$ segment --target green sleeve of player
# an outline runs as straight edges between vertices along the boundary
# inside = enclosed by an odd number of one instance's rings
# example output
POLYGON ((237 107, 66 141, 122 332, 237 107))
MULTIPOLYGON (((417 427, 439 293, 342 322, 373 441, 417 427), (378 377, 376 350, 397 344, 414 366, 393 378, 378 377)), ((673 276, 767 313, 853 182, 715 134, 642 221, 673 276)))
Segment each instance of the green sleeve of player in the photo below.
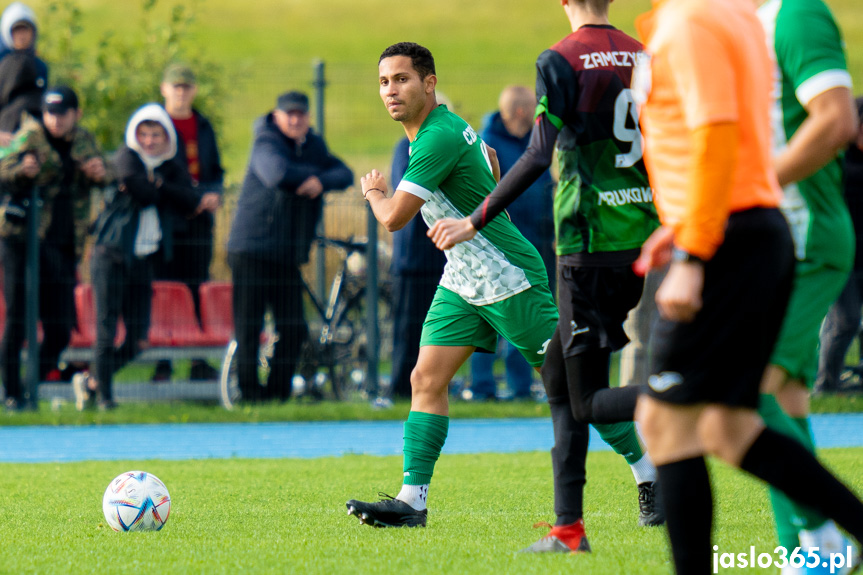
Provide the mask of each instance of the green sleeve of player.
POLYGON ((850 86, 850 77, 847 72, 847 65, 840 31, 828 7, 820 0, 791 0, 783 3, 776 21, 775 46, 778 62, 784 76, 790 80, 794 87, 799 101, 805 105, 815 96, 828 89, 839 86, 850 86))
POLYGON ((464 142, 454 141, 454 134, 449 134, 443 130, 429 130, 419 136, 411 145, 411 152, 408 168, 402 179, 433 193, 450 174, 455 166, 459 156, 459 144, 464 142))

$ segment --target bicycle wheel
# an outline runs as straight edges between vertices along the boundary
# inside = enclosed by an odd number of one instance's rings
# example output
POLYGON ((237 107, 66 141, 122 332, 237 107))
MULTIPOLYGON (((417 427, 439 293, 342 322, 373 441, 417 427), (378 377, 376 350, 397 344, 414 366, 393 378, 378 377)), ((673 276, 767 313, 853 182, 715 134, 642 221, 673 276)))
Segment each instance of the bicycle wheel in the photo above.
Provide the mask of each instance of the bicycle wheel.
POLYGON ((223 407, 228 410, 232 410, 236 404, 241 398, 241 394, 239 389, 235 357, 237 346, 236 340, 232 340, 227 347, 225 358, 223 359, 220 377, 220 400, 223 407))
MULTIPOLYGON (((232 340, 228 346, 222 364, 219 381, 220 401, 223 407, 228 410, 232 410, 242 398, 242 393, 239 386, 238 380, 236 355, 237 345, 236 340, 232 340)), ((260 347, 258 355, 258 376, 262 386, 266 386, 270 370, 270 361, 273 355, 274 345, 278 339, 277 335, 269 333, 260 347)))

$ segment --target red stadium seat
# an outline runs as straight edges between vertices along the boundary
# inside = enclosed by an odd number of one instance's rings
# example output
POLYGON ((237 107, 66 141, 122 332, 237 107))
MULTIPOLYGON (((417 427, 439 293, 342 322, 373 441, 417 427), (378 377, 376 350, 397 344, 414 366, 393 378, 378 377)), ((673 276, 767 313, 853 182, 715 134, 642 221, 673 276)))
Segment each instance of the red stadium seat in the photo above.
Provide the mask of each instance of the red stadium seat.
POLYGON ((224 345, 231 341, 234 333, 232 299, 233 289, 231 282, 217 282, 204 282, 200 287, 201 317, 203 332, 209 336, 216 338, 224 345))
POLYGON ((194 303, 191 292, 185 284, 179 282, 155 281, 153 285, 153 291, 149 340, 150 345, 154 347, 218 346, 224 345, 222 339, 206 334, 200 329, 195 312, 194 303))
MULTIPOLYGON (((96 315, 91 284, 78 284, 75 288, 75 301, 77 320, 77 326, 72 335, 71 347, 80 348, 92 346, 96 338, 96 315)), ((115 345, 120 346, 125 339, 126 332, 122 320, 118 320, 117 333, 115 339, 115 345)))

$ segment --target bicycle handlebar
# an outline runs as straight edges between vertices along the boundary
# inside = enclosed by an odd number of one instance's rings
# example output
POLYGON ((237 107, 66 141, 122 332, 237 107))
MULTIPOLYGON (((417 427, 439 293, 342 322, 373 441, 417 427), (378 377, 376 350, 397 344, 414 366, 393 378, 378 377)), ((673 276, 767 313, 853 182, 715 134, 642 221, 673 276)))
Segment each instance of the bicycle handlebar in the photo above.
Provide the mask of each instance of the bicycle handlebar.
POLYGON ((351 239, 347 240, 327 237, 315 236, 313 240, 315 242, 325 246, 338 248, 347 251, 348 253, 359 252, 365 252, 367 248, 367 240, 357 241, 351 239))

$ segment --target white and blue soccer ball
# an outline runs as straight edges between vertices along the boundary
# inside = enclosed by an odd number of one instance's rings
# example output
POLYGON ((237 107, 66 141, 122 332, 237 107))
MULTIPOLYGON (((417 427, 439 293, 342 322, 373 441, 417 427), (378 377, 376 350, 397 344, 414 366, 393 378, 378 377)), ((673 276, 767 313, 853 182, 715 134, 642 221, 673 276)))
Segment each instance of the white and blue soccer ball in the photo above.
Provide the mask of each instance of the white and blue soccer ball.
POLYGON ((103 513, 108 524, 114 531, 158 531, 164 526, 170 514, 171 502, 170 496, 164 483, 151 473, 140 471, 130 471, 117 476, 108 486, 103 497, 103 513))

